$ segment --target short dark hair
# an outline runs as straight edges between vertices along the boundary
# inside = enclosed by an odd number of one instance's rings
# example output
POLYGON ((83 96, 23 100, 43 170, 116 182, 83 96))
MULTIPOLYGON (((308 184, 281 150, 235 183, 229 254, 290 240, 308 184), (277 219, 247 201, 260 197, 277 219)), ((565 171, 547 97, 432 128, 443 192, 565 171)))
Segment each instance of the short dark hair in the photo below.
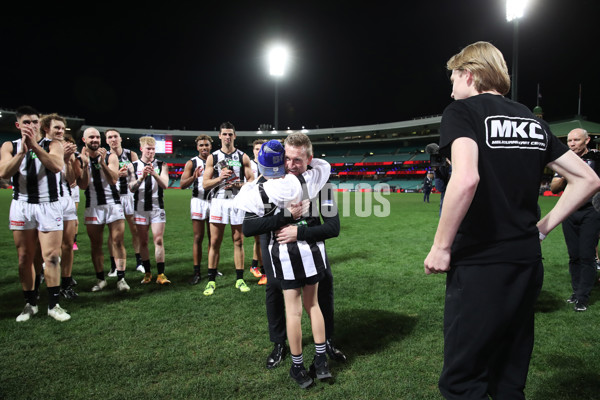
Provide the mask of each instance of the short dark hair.
POLYGON ((213 141, 211 137, 205 134, 203 134, 198 136, 197 136, 195 140, 196 144, 200 141, 202 140, 206 140, 210 142, 208 143, 212 143, 213 141))
POLYGON ((222 123, 219 128, 219 133, 221 133, 223 129, 232 129, 234 132, 235 134, 235 129, 234 125, 230 122, 227 121, 222 123))
POLYGON ((35 115, 40 116, 40 114, 36 109, 32 107, 27 105, 23 105, 23 106, 18 107, 15 114, 16 115, 16 119, 19 120, 22 116, 27 115, 35 115))
POLYGON ((114 128, 108 128, 110 129, 106 129, 104 133, 106 137, 107 132, 112 131, 117 132, 115 133, 119 134, 120 137, 121 135, 121 133, 119 132, 120 131, 114 128))

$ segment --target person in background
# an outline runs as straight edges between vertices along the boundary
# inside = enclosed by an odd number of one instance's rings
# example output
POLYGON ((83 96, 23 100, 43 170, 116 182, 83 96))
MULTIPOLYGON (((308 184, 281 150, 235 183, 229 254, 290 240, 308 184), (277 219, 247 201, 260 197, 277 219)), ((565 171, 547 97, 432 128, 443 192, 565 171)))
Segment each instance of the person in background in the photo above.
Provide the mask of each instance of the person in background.
POLYGON ((126 250, 123 242, 125 217, 120 200, 119 189, 115 186, 118 181, 119 167, 118 157, 114 154, 108 154, 107 150, 101 146, 101 136, 99 130, 93 127, 84 130, 83 138, 84 146, 80 154, 82 162, 82 173, 77 182, 81 189, 85 190, 86 204, 84 215, 84 219, 91 246, 91 256, 97 280, 96 284, 90 289, 94 292, 102 291, 107 285, 104 270, 104 255, 102 250, 104 237, 104 228, 107 224, 112 238, 112 249, 115 259, 117 274, 117 289, 121 292, 128 292, 130 288, 125 279, 126 263, 126 250))
POLYGON ((168 164, 155 158, 156 142, 154 138, 149 136, 139 138, 141 155, 140 159, 131 163, 128 169, 128 182, 130 191, 134 193, 134 219, 136 223, 142 261, 145 273, 142 284, 147 284, 151 282, 152 277, 148 244, 150 227, 151 228, 155 250, 155 259, 157 267, 157 274, 156 283, 163 285, 172 283, 165 275, 165 263, 164 232, 166 221, 163 192, 167 189, 169 179, 168 164))
POLYGON ((73 288, 72 272, 74 252, 73 244, 76 233, 78 217, 76 208, 71 193, 71 186, 82 173, 80 161, 76 159, 75 154, 77 149, 76 144, 65 141, 66 119, 56 114, 49 114, 41 118, 40 127, 43 136, 51 140, 55 140, 59 142, 63 145, 64 157, 64 166, 60 175, 60 200, 63 211, 63 232, 60 261, 61 267, 61 284, 60 295, 68 299, 73 299, 79 297, 73 288))
POLYGON ((250 291, 243 278, 244 268, 244 253, 242 227, 244 212, 233 207, 233 200, 245 182, 251 182, 254 178, 249 157, 243 152, 235 147, 236 134, 234 125, 229 122, 225 122, 220 125, 219 136, 221 143, 221 148, 213 152, 207 159, 203 179, 203 187, 205 191, 210 191, 210 243, 208 255, 208 282, 203 294, 209 296, 213 295, 216 287, 215 280, 220 257, 220 249, 226 225, 231 224, 232 238, 234 249, 234 262, 236 273, 235 288, 244 293, 250 291))
MULTIPOLYGON (((574 311, 581 312, 586 311, 589 304, 590 294, 597 280, 596 251, 600 229, 600 213, 594 208, 590 197, 576 210, 561 223, 569 257, 569 271, 571 278, 572 295, 565 301, 573 305, 574 311)), ((585 162, 596 175, 600 176, 600 152, 587 148, 590 138, 586 130, 577 128, 570 131, 567 137, 567 143, 570 149, 585 162)), ((556 194, 568 188, 567 179, 557 172, 551 182, 551 191, 556 194)))
MULTIPOLYGON (((262 258, 260 242, 260 235, 256 235, 254 238, 253 251, 252 262, 251 266, 250 271, 256 278, 259 278, 258 285, 265 285, 267 281, 267 277, 265 273, 262 258)), ((258 154, 261 148, 262 144, 267 141, 264 139, 257 139, 253 141, 253 150, 254 158, 251 162, 253 172, 255 177, 259 176, 259 171, 257 162, 258 154)))
POLYGON ((207 159, 211 152, 212 148, 212 139, 207 135, 201 135, 195 138, 198 155, 186 162, 181 178, 180 183, 181 190, 192 186, 192 196, 190 204, 190 210, 194 235, 193 246, 193 252, 194 274, 189 281, 189 285, 195 285, 199 283, 201 279, 202 246, 204 238, 205 232, 207 232, 210 240, 210 231, 208 223, 210 204, 208 197, 209 192, 204 190, 203 185, 203 175, 207 159))
MULTIPOLYGON (((119 190, 120 200, 131 235, 134 250, 136 259, 136 270, 143 273, 145 272, 142 262, 140 251, 139 235, 137 233, 137 226, 134 221, 133 198, 133 194, 128 190, 127 183, 128 166, 133 162, 139 159, 137 153, 128 149, 122 148, 122 139, 120 133, 117 129, 112 128, 105 131, 106 140, 110 149, 108 153, 116 155, 119 163, 119 179, 117 185, 119 190)), ((109 231, 108 242, 108 247, 110 255, 111 268, 108 277, 117 277, 115 259, 112 252, 112 237, 109 231)))
POLYGON ((428 172, 423 180, 422 189, 424 196, 424 197, 423 201, 429 203, 430 196, 433 186, 433 174, 430 172, 428 172))
POLYGON ((444 361, 439 381, 441 394, 448 399, 525 399, 524 390, 534 342, 534 305, 542 287, 543 273, 541 242, 556 226, 600 188, 600 180, 593 171, 553 135, 546 123, 535 118, 527 107, 504 97, 510 88, 510 78, 503 54, 489 42, 476 42, 466 47, 447 61, 447 68, 451 73, 453 102, 443 112, 440 129, 440 154, 452 160, 452 174, 448 184, 441 215, 431 250, 424 261, 425 274, 447 273, 444 318, 444 361), (538 222, 537 207, 539 186, 546 165, 558 172, 570 182, 567 189, 551 211, 538 222))
POLYGON ((16 317, 16 322, 25 322, 38 313, 37 292, 35 288, 36 275, 33 263, 39 245, 45 268, 45 280, 48 292, 48 315, 58 321, 68 321, 71 317, 59 304, 60 278, 60 266, 59 261, 63 230, 63 215, 59 191, 60 173, 64 165, 64 151, 60 142, 46 138, 40 139, 40 115, 38 111, 29 106, 21 106, 16 111, 16 127, 21 133, 20 139, 5 142, 0 149, 0 177, 7 179, 11 178, 13 193, 9 214, 9 226, 12 231, 18 257, 19 278, 25 300, 24 310, 16 317))

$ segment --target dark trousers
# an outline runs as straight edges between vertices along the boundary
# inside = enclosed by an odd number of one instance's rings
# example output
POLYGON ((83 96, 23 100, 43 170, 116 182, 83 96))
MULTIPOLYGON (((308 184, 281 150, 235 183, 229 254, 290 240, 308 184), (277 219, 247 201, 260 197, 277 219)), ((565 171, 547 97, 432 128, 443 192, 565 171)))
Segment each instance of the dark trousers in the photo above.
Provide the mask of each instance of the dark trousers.
POLYGON ((562 227, 567 247, 569 258, 569 270, 571 277, 571 283, 573 292, 578 301, 588 304, 590 293, 596 281, 597 271, 595 263, 596 250, 595 249, 598 243, 598 236, 600 232, 600 214, 591 206, 576 211, 563 221, 562 227))
POLYGON ((444 363, 439 382, 440 391, 446 399, 489 399, 488 395, 495 399, 524 399, 524 389, 534 342, 534 305, 543 284, 543 265, 540 261, 533 264, 494 264, 471 266, 453 266, 447 276, 444 318, 444 363))
MULTIPOLYGON (((280 281, 274 277, 272 268, 268 259, 268 248, 267 252, 263 251, 263 263, 265 267, 265 272, 267 276, 266 293, 265 299, 270 341, 274 343, 285 343, 286 339, 286 331, 285 308, 283 293, 281 288, 280 281)), ((326 339, 332 339, 334 331, 334 305, 333 276, 329 264, 323 278, 319 283, 318 294, 318 301, 324 318, 325 326, 326 339)), ((264 243, 261 236, 261 244, 264 243)))

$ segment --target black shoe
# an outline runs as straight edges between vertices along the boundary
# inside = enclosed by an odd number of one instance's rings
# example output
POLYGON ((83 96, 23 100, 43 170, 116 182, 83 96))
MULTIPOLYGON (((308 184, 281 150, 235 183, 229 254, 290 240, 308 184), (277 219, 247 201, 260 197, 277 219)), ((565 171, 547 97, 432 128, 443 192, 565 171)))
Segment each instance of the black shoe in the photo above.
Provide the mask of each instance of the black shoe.
POLYGON ((566 302, 570 304, 575 304, 577 301, 575 294, 573 293, 567 300, 566 298, 566 302))
POLYGON ((76 280, 75 279, 71 277, 71 286, 76 286, 78 284, 76 280))
POLYGON ((66 288, 61 288, 58 293, 66 299, 74 299, 78 297, 78 294, 73 290, 74 289, 70 286, 66 288))
POLYGON ((326 343, 326 351, 329 356, 329 358, 338 362, 346 362, 347 359, 345 355, 340 349, 336 348, 332 340, 327 340, 326 343))
POLYGON ((195 285, 199 283, 201 279, 201 275, 199 274, 194 274, 192 278, 189 280, 189 284, 191 285, 195 285))
POLYGON ((272 351, 267 359, 266 365, 267 369, 273 369, 277 367, 282 361, 286 354, 287 350, 285 344, 276 343, 272 351))
POLYGON ((313 379, 309 376, 307 372, 303 366, 300 370, 299 368, 297 373, 294 372, 295 369, 293 365, 292 366, 289 373, 290 377, 295 380, 298 385, 303 389, 305 389, 309 387, 314 383, 313 379))
POLYGON ((575 302, 574 311, 578 312, 582 312, 587 310, 587 305, 584 303, 580 301, 577 301, 575 302))
POLYGON ((315 355, 312 363, 309 369, 309 375, 314 378, 321 380, 326 380, 332 378, 327 361, 327 357, 324 353, 321 357, 315 355))

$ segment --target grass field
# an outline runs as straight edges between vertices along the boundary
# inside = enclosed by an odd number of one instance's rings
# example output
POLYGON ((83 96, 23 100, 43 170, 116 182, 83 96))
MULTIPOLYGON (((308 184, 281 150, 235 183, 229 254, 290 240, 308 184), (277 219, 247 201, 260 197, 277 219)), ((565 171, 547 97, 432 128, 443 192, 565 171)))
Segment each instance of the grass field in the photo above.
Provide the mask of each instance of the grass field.
MULTIPOLYGON (((436 384, 442 364, 442 323, 445 276, 425 276, 422 264, 431 244, 438 219, 439 195, 431 195, 432 202, 424 205, 420 194, 389 194, 390 215, 386 218, 356 216, 378 202, 368 204, 364 195, 351 196, 341 202, 341 236, 326 242, 335 280, 336 306, 336 342, 350 358, 345 365, 332 362, 333 384, 318 384, 303 392, 288 378, 289 355, 280 368, 270 371, 265 368, 265 360, 273 345, 269 342, 264 302, 264 290, 246 268, 245 279, 252 289, 248 294, 236 291, 229 227, 222 248, 220 269, 225 276, 217 278, 217 290, 211 298, 202 295, 206 279, 196 286, 186 284, 192 273, 192 230, 189 218, 189 191, 171 190, 166 191, 167 223, 165 236, 166 273, 173 283, 170 287, 141 286, 141 274, 130 267, 126 278, 132 288, 126 295, 115 291, 115 278, 109 278, 109 288, 95 294, 89 291, 95 282, 85 227, 80 225, 74 271, 79 299, 59 302, 73 317, 63 324, 46 316, 47 293, 42 287, 39 314, 25 324, 14 322, 24 303, 17 272, 16 253, 7 221, 11 190, 0 190, 0 238, 0 340, 0 399, 357 399, 441 399, 436 384)), ((571 294, 565 240, 559 227, 543 242, 545 281, 536 314, 536 341, 526 391, 527 399, 598 399, 600 395, 600 364, 599 289, 594 290, 588 312, 576 313, 563 301, 571 294)), ((304 324, 304 356, 309 362, 315 352, 307 320, 304 324)), ((551 208, 557 198, 539 198, 543 214, 551 208)), ((246 265, 250 265, 253 239, 245 239, 246 265)), ((132 251, 128 256, 129 267, 135 265, 132 251)), ((206 250, 202 267, 206 276, 206 250)), ((127 231, 126 244, 132 243, 127 231)))

